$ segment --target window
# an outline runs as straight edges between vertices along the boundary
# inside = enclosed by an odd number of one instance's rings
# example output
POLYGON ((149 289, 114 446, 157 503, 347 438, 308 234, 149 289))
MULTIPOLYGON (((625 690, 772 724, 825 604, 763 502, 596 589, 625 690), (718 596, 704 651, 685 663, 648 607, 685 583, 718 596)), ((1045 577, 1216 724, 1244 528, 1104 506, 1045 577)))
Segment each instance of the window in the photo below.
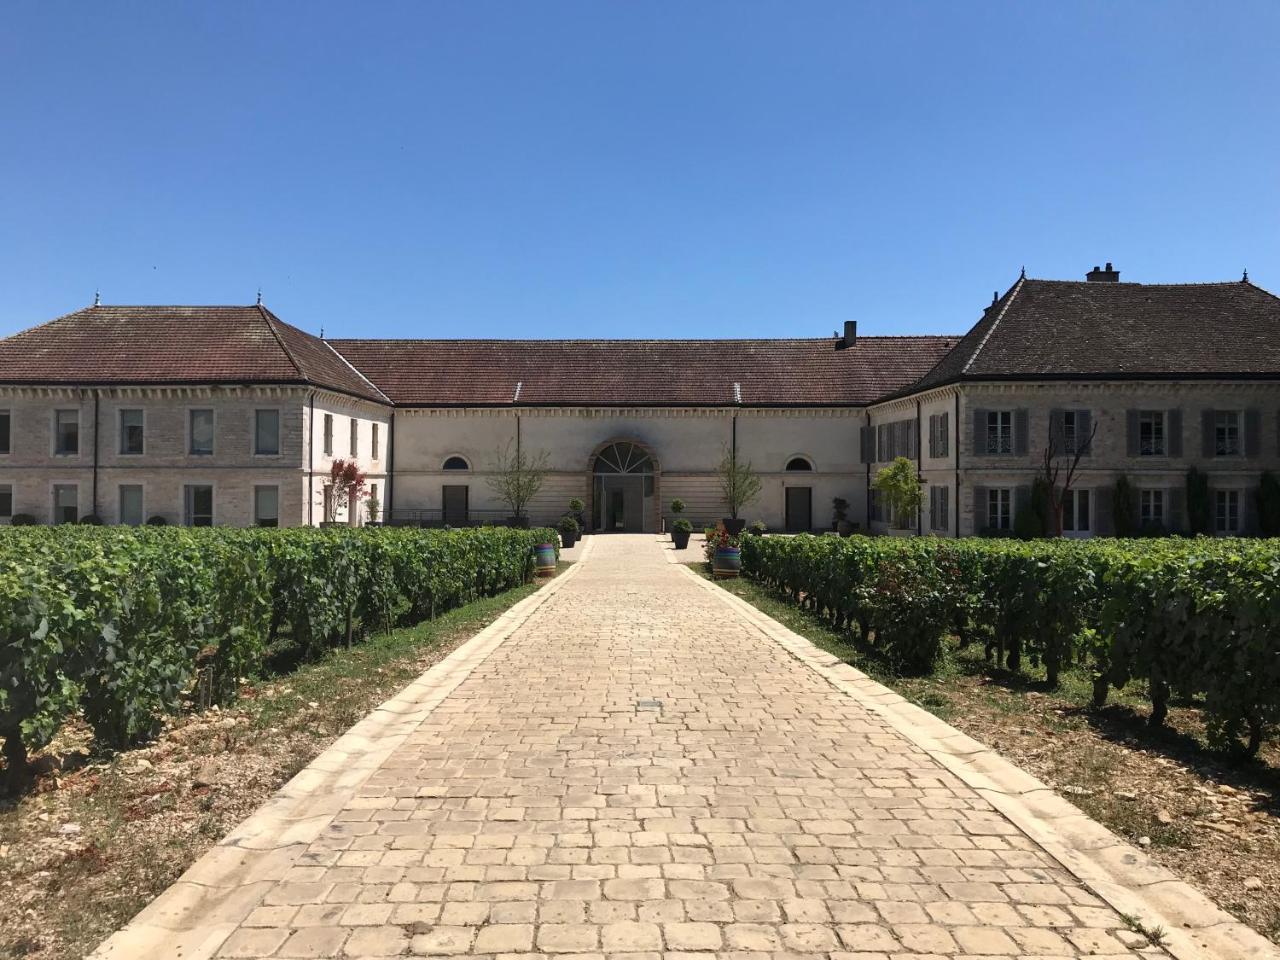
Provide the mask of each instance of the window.
POLYGON ((8 410, 0 410, 0 454, 7 454, 11 453, 11 412, 8 410))
POLYGON ((255 411, 254 454, 261 456, 271 456, 280 454, 280 411, 275 409, 260 409, 255 411))
POLYGON ((450 456, 444 462, 443 469, 447 471, 454 470, 469 470, 469 466, 466 460, 459 456, 450 456))
POLYGON ((140 409, 121 409, 119 413, 119 454, 124 455, 140 455, 144 453, 144 412, 140 409))
POLYGON ((54 524, 75 523, 78 518, 78 486, 74 484, 61 484, 53 486, 53 520, 54 524))
POLYGON ((1014 449, 1013 438, 1013 416, 1012 411, 988 411, 987 419, 986 453, 991 454, 1012 454, 1014 449))
POLYGON ((143 524, 143 486, 135 484, 119 485, 119 523, 124 525, 137 526, 143 524))
POLYGON ((371 460, 378 460, 380 455, 380 424, 374 422, 371 426, 371 460))
POLYGON ((792 472, 799 471, 812 471, 813 467, 809 460, 803 457, 793 457, 787 463, 785 469, 792 472))
POLYGON ((213 488, 209 485, 186 485, 184 489, 184 525, 195 527, 211 527, 213 523, 213 488))
POLYGON ((1240 490, 1217 490, 1215 494, 1215 532, 1222 534, 1237 534, 1240 530, 1240 490))
POLYGON ((7 521, 12 517, 13 511, 13 489, 11 484, 0 485, 0 521, 7 521))
POLYGON ((279 527, 279 498, 277 486, 254 486, 254 522, 257 527, 279 527))
POLYGON ((949 529, 949 488, 945 486, 935 486, 930 488, 930 528, 935 531, 945 531, 949 529))
POLYGON ((1165 490, 1140 490, 1139 495, 1139 518, 1141 526, 1164 526, 1166 518, 1166 503, 1165 490))
POLYGON ((1012 528, 1012 491, 1007 488, 989 488, 987 492, 987 527, 997 530, 1008 530, 1012 528))
POLYGON ((189 413, 189 454, 199 456, 212 455, 214 451, 215 418, 213 409, 192 409, 189 413))
POLYGON ((1086 489, 1073 489, 1068 492, 1062 503, 1062 526, 1063 534, 1069 536, 1080 536, 1088 534, 1091 530, 1090 491, 1086 489))
POLYGON ((1165 411, 1139 411, 1138 422, 1138 451, 1140 456, 1167 456, 1165 421, 1165 411))
POLYGON ((323 455, 330 457, 333 455, 333 437, 334 419, 332 414, 325 413, 324 417, 323 426, 323 455))
POLYGON ((353 417, 350 421, 350 434, 349 455, 354 458, 358 456, 358 435, 359 421, 353 417))
POLYGON ((930 456, 936 458, 949 456, 949 413, 942 413, 929 416, 929 446, 930 456))
POLYGON ((1214 411, 1214 450, 1215 456, 1240 456, 1243 452, 1241 437, 1241 416, 1239 411, 1214 411))
POLYGON ((56 410, 55 415, 55 454, 63 456, 74 456, 79 454, 79 410, 56 410))

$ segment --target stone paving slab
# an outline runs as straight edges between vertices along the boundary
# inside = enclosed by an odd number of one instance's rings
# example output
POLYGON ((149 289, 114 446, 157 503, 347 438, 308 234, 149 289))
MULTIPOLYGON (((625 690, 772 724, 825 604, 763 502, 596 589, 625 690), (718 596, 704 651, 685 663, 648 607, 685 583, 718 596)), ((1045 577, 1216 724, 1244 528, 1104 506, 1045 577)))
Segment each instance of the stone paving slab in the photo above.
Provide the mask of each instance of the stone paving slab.
POLYGON ((95 954, 101 958, 482 956, 503 959, 743 960, 1121 956, 1276 957, 1272 947, 1016 768, 670 559, 653 536, 590 536, 572 571, 520 604, 356 727, 95 954), (1122 912, 1170 931, 1164 950, 1137 933, 1122 912))

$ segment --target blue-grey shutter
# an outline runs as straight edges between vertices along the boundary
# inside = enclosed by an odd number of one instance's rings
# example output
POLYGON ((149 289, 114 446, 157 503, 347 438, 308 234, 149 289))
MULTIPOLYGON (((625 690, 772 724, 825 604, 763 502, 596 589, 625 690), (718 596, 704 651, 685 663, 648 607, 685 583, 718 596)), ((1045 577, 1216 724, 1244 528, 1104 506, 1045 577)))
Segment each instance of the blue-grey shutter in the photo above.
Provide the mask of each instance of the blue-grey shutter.
POLYGON ((1202 457, 1211 458, 1216 455, 1216 433, 1215 429, 1216 413, 1213 409, 1204 409, 1201 414, 1202 448, 1202 457))
POLYGON ((944 531, 949 530, 949 487, 945 487, 938 488, 940 515, 938 529, 944 531))
POLYGON ((945 457, 949 455, 949 413, 943 412, 939 418, 939 456, 945 457))
POLYGON ((934 459, 937 455, 936 451, 937 445, 937 427, 938 419, 937 415, 930 415, 929 420, 928 456, 934 459))
POLYGON ((938 510, 937 502, 938 500, 938 488, 931 486, 929 490, 929 505, 930 529, 936 529, 938 510))
POLYGON ((1015 455, 1023 456, 1027 455, 1029 448, 1029 414, 1027 409, 1016 409, 1013 415, 1014 449, 1015 455))
POLYGON ((973 516, 974 532, 980 532, 989 526, 987 487, 976 485, 973 489, 973 516))
POLYGON ((1113 535, 1115 528, 1114 524, 1113 489, 1110 485, 1094 487, 1091 492, 1091 517, 1094 534, 1104 536, 1113 535))
POLYGON ((987 443, 986 430, 989 411, 977 408, 974 412, 973 427, 973 456, 985 456, 987 452, 987 443))
POLYGON ((1167 410, 1166 418, 1167 434, 1167 446, 1168 456, 1180 459, 1183 455, 1183 438, 1182 411, 1178 408, 1167 410))
POLYGON ((1083 455, 1090 455, 1091 451, 1091 441, 1092 425, 1091 412, 1087 410, 1077 410, 1076 415, 1076 442, 1083 455))
POLYGON ((910 451, 909 456, 913 459, 920 460, 920 448, 919 425, 918 419, 913 419, 907 422, 909 426, 908 433, 910 440, 910 451))
POLYGON ((1130 458, 1139 456, 1140 449, 1139 444, 1139 412, 1133 409, 1126 411, 1127 431, 1127 454, 1130 458))
POLYGON ((872 462, 871 447, 871 426, 865 425, 860 428, 860 462, 865 464, 872 462))
POLYGON ((1257 457, 1260 452, 1260 434, 1261 424, 1260 412, 1256 409, 1245 409, 1243 416, 1243 428, 1244 432, 1243 443, 1244 456, 1252 458, 1257 457))
POLYGON ((1181 487, 1172 487, 1167 492, 1168 501, 1167 520, 1167 525, 1170 532, 1177 533, 1185 532, 1189 526, 1185 517, 1186 505, 1185 489, 1181 487))
POLYGON ((1258 491, 1258 487, 1248 487, 1240 491, 1240 534, 1248 536, 1256 536, 1260 533, 1259 514, 1256 502, 1258 491))
POLYGON ((1064 421, 1064 410, 1055 408, 1049 411, 1049 442, 1055 454, 1062 454, 1070 452, 1066 447, 1064 421))

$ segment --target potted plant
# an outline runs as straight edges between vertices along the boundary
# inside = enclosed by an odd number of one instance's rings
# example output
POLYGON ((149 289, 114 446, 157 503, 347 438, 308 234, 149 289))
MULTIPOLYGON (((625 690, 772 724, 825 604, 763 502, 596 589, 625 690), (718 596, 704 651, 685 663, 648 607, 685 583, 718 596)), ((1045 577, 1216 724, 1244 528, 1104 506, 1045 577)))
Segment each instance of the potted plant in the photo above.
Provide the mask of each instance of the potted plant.
POLYGON ((379 525, 380 509, 380 501, 378 497, 371 494, 366 501, 367 524, 371 526, 375 526, 379 525))
POLYGON ((553 575, 556 570, 557 556, 556 545, 549 542, 537 544, 534 549, 535 573, 542 578, 553 575))
POLYGON ((578 525, 578 529, 577 538, 583 536, 586 531, 586 524, 584 514, 585 504, 581 498, 574 497, 569 500, 568 505, 569 514, 575 519, 578 525))
POLYGON ((846 499, 836 496, 833 500, 833 520, 832 527, 841 536, 849 536, 854 528, 848 518, 849 503, 846 499))
POLYGON ((767 533, 767 526, 762 520, 758 520, 751 523, 747 529, 752 535, 763 536, 767 533))
POLYGON ((680 519, 680 515, 684 512, 686 505, 682 499, 676 498, 671 501, 671 512, 673 516, 673 525, 675 521, 680 519))
POLYGON ((674 548, 678 550, 683 550, 687 548, 692 531, 692 524, 687 520, 683 518, 678 518, 672 523, 671 536, 674 548))
POLYGON ((528 529, 529 521, 526 511, 527 506, 543 486, 549 457, 544 451, 530 456, 517 445, 509 444, 495 454, 494 473, 487 479, 487 483, 501 501, 511 509, 512 515, 507 518, 507 526, 528 529))
POLYGON ((720 578, 735 578, 739 576, 741 569, 741 559, 740 542, 738 538, 725 529, 721 529, 709 539, 709 551, 712 555, 712 570, 715 577, 720 578))
POLYGON ((580 528, 577 520, 571 515, 566 514, 558 521, 557 528, 560 534, 563 545, 566 549, 571 548, 577 542, 580 528))
POLYGON ((729 517, 721 519, 725 529, 732 537, 740 534, 745 526, 746 520, 739 518, 740 510, 756 498, 761 488, 761 481, 752 468, 751 464, 739 461, 734 451, 726 452, 717 470, 723 499, 729 509, 729 517))

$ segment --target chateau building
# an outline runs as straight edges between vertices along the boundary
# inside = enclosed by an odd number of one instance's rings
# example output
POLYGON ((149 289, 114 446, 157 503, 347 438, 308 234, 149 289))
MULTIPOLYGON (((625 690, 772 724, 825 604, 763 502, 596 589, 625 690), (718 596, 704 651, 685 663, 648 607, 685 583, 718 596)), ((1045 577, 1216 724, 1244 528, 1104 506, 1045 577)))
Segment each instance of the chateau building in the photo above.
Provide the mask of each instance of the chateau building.
POLYGON ((1110 264, 1078 282, 1019 278, 963 336, 865 336, 850 321, 836 337, 770 340, 324 340, 284 322, 263 306, 91 306, 0 340, 0 524, 22 513, 41 523, 72 522, 92 514, 107 523, 286 525, 366 521, 365 507, 334 509, 327 486, 334 458, 356 461, 389 522, 461 525, 504 521, 508 513, 489 483, 502 456, 546 457, 547 479, 527 510, 533 523, 552 523, 577 496, 593 530, 657 531, 671 520, 670 501, 682 499, 695 523, 725 515, 715 468, 730 451, 760 474, 763 489, 742 514, 775 530, 831 530, 833 499, 847 500, 848 519, 866 531, 958 536, 1012 528, 1046 462, 1079 461, 1063 524, 1068 536, 1114 533, 1116 480, 1128 477, 1139 523, 1172 531, 1187 530, 1186 473, 1193 466, 1207 474, 1214 530, 1246 534, 1257 527, 1253 494, 1264 471, 1280 471, 1280 299, 1247 281, 1194 284, 1123 284, 1110 264), (928 493, 920 516, 888 517, 870 485, 877 471, 899 455, 912 459, 928 493))

